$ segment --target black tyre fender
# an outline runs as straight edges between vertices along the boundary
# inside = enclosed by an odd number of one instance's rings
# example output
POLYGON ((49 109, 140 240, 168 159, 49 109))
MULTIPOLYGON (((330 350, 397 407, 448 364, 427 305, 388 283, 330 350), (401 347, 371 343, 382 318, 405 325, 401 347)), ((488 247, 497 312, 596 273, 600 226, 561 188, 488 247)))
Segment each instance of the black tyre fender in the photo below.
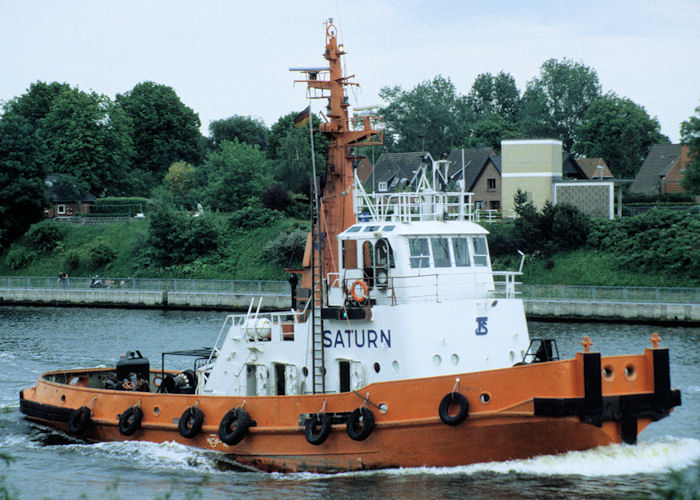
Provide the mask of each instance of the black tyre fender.
POLYGON ((218 435, 222 442, 229 445, 236 445, 244 438, 248 431, 250 424, 250 418, 247 412, 241 408, 235 408, 228 411, 221 421, 218 430, 218 435))
POLYGON ((305 425, 305 435, 307 442, 313 445, 321 445, 329 437, 331 430, 331 418, 325 413, 319 413, 306 420, 305 425))
POLYGON ((91 422, 91 410, 85 406, 81 406, 70 414, 68 421, 68 429, 70 433, 76 436, 81 436, 91 422))
POLYGON ((125 436, 131 436, 140 428, 143 416, 143 410, 137 406, 132 406, 122 413, 119 418, 119 432, 125 436))
POLYGON ((469 407, 468 402, 465 396, 458 392, 450 392, 443 397, 439 405, 439 415, 442 422, 448 425, 457 425, 463 422, 467 418, 469 407), (458 404, 459 408, 458 412, 454 415, 450 414, 450 406, 458 404))
POLYGON ((373 413, 367 408, 361 407, 354 410, 350 415, 347 422, 347 432, 350 438, 357 441, 361 441, 367 438, 371 433, 375 425, 375 421, 373 413))
POLYGON ((198 406, 193 406, 186 409, 181 416, 178 423, 178 430, 181 436, 189 439, 195 437, 201 430, 204 418, 204 413, 198 406))

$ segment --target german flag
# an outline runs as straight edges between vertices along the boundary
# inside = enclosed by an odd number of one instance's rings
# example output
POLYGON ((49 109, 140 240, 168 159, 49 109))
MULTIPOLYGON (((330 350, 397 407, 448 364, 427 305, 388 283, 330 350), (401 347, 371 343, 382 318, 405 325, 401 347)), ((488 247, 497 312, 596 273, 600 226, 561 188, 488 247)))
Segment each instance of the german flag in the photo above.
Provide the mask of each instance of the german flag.
POLYGON ((310 106, 307 106, 304 110, 296 115, 294 119, 294 127, 299 128, 305 125, 309 122, 310 118, 310 106))

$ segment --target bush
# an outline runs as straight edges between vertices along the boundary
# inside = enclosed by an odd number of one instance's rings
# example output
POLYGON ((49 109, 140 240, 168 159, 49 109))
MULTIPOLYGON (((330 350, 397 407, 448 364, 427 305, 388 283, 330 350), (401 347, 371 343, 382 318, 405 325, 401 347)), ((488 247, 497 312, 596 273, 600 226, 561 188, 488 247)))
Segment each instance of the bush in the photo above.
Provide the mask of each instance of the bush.
POLYGON ((280 212, 263 207, 258 204, 250 204, 242 208, 231 213, 228 222, 229 229, 234 231, 238 229, 247 230, 274 224, 280 221, 283 217, 280 212))
POLYGON ((102 242, 98 242, 92 246, 90 250, 90 259, 93 266, 98 267, 102 267, 110 263, 115 257, 115 252, 109 246, 102 242))
POLYGON ((97 216, 127 216, 134 217, 138 212, 147 213, 149 202, 147 198, 139 197, 107 197, 96 200, 91 209, 92 215, 97 216))
POLYGON ((14 270, 19 270, 25 268, 33 262, 36 256, 36 253, 31 251, 24 247, 16 245, 8 252, 6 259, 6 263, 8 267, 14 270))
POLYGON ((67 271, 73 271, 80 266, 80 254, 76 251, 70 250, 66 255, 64 259, 64 266, 67 271))
POLYGON ((288 190, 285 189, 281 184, 275 183, 263 192, 261 199, 264 206, 269 209, 273 210, 286 211, 290 206, 292 202, 292 198, 288 190))
POLYGON ((28 232, 26 233, 25 238, 31 249, 41 253, 53 251, 63 239, 67 231, 66 226, 62 223, 50 220, 46 220, 31 226, 28 232))
POLYGON ((305 248, 307 236, 307 231, 297 229, 290 232, 281 234, 276 238, 268 243, 263 250, 263 256, 267 259, 276 263, 282 267, 296 267, 301 265, 305 248))

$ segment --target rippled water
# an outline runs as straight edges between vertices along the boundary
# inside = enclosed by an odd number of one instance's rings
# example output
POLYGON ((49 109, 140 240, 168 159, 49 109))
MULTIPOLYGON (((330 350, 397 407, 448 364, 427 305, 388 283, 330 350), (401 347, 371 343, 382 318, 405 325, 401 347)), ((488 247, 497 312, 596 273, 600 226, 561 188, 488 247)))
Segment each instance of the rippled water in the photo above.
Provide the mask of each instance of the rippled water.
POLYGON ((678 471, 690 482, 697 481, 700 468, 700 377, 700 333, 699 329, 583 323, 530 323, 531 337, 556 337, 562 357, 572 357, 584 335, 590 336, 603 355, 641 352, 653 331, 658 331, 671 352, 671 384, 682 391, 683 405, 668 418, 650 425, 641 435, 637 446, 616 445, 587 451, 524 460, 449 468, 419 468, 329 475, 313 474, 267 474, 241 471, 218 454, 173 443, 105 443, 86 445, 24 421, 18 409, 18 391, 34 384, 38 375, 45 370, 81 366, 112 365, 123 351, 138 349, 156 366, 160 366, 160 351, 212 346, 223 321, 223 313, 208 312, 0 307, 0 449, 15 458, 9 466, 0 463, 0 476, 4 476, 4 484, 23 498, 163 498, 183 498, 201 493, 204 498, 229 498, 247 496, 259 498, 385 497, 390 498, 567 498, 588 496, 597 498, 642 497, 653 495, 668 484, 671 471, 678 471))

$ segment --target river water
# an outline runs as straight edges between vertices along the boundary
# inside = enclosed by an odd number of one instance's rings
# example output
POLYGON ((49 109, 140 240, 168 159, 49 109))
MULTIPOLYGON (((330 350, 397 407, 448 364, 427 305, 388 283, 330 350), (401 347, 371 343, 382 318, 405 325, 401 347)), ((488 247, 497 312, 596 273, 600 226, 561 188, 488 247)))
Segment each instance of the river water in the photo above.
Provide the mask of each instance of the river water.
POLYGON ((34 384, 39 374, 50 369, 113 365, 123 351, 139 349, 152 363, 159 368, 161 351, 196 348, 213 345, 225 315, 217 312, 11 307, 0 307, 0 451, 13 457, 8 466, 0 460, 0 498, 3 487, 19 498, 232 498, 236 497, 277 498, 379 497, 388 498, 609 498, 654 496, 675 484, 677 488, 700 488, 700 377, 700 331, 696 328, 617 324, 531 322, 530 336, 556 338, 562 359, 573 356, 585 334, 592 338, 595 349, 606 355, 642 352, 652 332, 659 331, 663 345, 671 349, 671 385, 682 390, 682 404, 671 416, 646 428, 636 446, 616 445, 587 451, 515 461, 448 468, 419 468, 329 475, 315 474, 268 474, 242 471, 215 453, 174 444, 128 443, 83 444, 25 421, 18 407, 18 391, 34 384))

